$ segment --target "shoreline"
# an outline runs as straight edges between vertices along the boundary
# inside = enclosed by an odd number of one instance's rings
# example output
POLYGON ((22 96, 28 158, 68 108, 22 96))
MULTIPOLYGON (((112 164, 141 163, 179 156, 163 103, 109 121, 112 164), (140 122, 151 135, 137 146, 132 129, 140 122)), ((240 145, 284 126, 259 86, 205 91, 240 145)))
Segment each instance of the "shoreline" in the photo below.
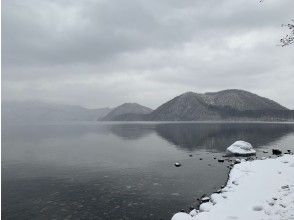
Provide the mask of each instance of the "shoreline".
POLYGON ((276 217, 278 214, 280 218, 289 217, 294 217, 294 155, 292 153, 283 155, 275 158, 265 158, 249 161, 242 160, 242 162, 234 165, 232 169, 230 169, 226 186, 222 188, 217 192, 213 193, 208 197, 202 198, 202 202, 197 209, 193 209, 190 213, 180 212, 175 214, 172 218, 172 220, 196 220, 219 219, 227 219, 235 217, 231 219, 250 219, 276 217), (275 199, 280 192, 281 192, 288 196, 280 196, 277 203, 275 199), (275 212, 271 211, 276 204, 275 212), (262 182, 265 186, 263 187, 259 186, 262 182), (269 181, 272 179, 276 180, 274 182, 269 181), (253 203, 258 200, 257 204, 253 203), (267 184, 271 182, 271 186, 267 184))

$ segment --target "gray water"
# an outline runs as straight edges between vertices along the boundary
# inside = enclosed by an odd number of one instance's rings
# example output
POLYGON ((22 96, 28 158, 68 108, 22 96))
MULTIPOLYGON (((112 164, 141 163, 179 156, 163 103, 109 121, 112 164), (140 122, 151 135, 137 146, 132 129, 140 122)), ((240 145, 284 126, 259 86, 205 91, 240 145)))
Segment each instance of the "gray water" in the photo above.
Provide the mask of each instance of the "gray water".
POLYGON ((227 147, 235 141, 240 139, 250 142, 258 150, 257 157, 272 155, 268 153, 263 153, 263 149, 281 148, 284 152, 289 149, 294 150, 294 124, 248 123, 116 123, 81 122, 79 123, 69 123, 29 125, 24 124, 14 125, 3 124, 2 129, 2 219, 170 219, 172 215, 182 209, 186 211, 198 205, 198 200, 202 195, 211 193, 220 188, 227 180, 229 162, 220 163, 216 160, 223 156, 227 147), (179 162, 183 165, 179 167, 173 166, 175 162, 179 162))

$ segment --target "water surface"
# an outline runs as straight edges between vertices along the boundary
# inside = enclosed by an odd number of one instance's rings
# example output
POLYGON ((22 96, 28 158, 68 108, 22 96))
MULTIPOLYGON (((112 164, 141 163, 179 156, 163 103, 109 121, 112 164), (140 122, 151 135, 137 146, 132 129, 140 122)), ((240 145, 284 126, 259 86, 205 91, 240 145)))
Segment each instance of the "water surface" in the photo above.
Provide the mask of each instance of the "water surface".
POLYGON ((229 162, 220 163, 216 160, 225 154, 225 149, 233 142, 240 139, 250 142, 258 151, 258 156, 263 156, 262 150, 278 147, 285 151, 289 149, 294 150, 294 125, 279 123, 143 123, 113 123, 82 122, 78 123, 69 123, 29 125, 11 125, 3 124, 2 130, 2 219, 170 219, 173 214, 182 209, 187 210, 198 205, 198 199, 204 194, 213 192, 226 182, 229 162), (179 162, 183 165, 178 168, 174 166, 174 162, 179 162))

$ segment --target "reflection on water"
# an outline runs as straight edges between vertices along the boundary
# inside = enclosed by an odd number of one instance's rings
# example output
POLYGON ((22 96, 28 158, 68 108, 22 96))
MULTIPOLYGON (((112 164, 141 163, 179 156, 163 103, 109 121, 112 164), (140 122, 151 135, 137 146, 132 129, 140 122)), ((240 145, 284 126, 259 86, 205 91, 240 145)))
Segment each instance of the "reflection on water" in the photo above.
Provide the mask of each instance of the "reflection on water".
POLYGON ((222 123, 215 124, 210 123, 206 124, 160 124, 156 126, 156 131, 160 136, 182 149, 186 149, 190 151, 198 149, 204 149, 223 152, 231 144, 237 140, 244 140, 251 143, 256 148, 263 146, 275 141, 284 136, 294 131, 294 128, 292 124, 275 124, 245 123, 241 124, 237 123, 230 123, 226 124, 222 123))
POLYGON ((257 148, 263 149, 278 145, 284 149, 294 149, 294 124, 222 123, 96 123, 88 123, 49 124, 37 125, 3 125, 2 130, 2 218, 7 219, 101 219, 169 219, 173 213, 198 204, 197 199, 205 193, 212 192, 225 182, 228 173, 227 162, 219 164, 213 157, 221 157, 228 145, 239 139, 249 141, 257 148), (173 166, 174 162, 179 162, 183 165, 179 169, 173 166), (188 156, 193 153, 193 157, 188 156))

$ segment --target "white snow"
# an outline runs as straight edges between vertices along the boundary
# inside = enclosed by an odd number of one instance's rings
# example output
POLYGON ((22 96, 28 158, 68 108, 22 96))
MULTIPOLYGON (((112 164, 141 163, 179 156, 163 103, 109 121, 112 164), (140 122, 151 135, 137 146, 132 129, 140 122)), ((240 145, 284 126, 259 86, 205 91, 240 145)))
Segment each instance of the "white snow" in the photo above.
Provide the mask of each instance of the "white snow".
POLYGON ((262 219, 271 220, 294 219, 294 155, 285 155, 274 159, 270 159, 241 162, 240 164, 236 164, 230 173, 229 179, 226 186, 220 194, 212 194, 210 197, 210 202, 204 203, 200 206, 200 212, 196 211, 192 212, 193 216, 186 213, 178 213, 173 216, 172 220, 223 220, 228 219, 249 220, 262 219))
POLYGON ((234 142, 232 145, 227 148, 227 152, 231 154, 240 155, 251 155, 256 153, 256 152, 253 148, 251 144, 247 142, 239 140, 239 141, 234 142))
POLYGON ((177 213, 173 216, 171 220, 191 220, 192 219, 191 215, 190 215, 186 213, 180 212, 178 213, 177 213))

